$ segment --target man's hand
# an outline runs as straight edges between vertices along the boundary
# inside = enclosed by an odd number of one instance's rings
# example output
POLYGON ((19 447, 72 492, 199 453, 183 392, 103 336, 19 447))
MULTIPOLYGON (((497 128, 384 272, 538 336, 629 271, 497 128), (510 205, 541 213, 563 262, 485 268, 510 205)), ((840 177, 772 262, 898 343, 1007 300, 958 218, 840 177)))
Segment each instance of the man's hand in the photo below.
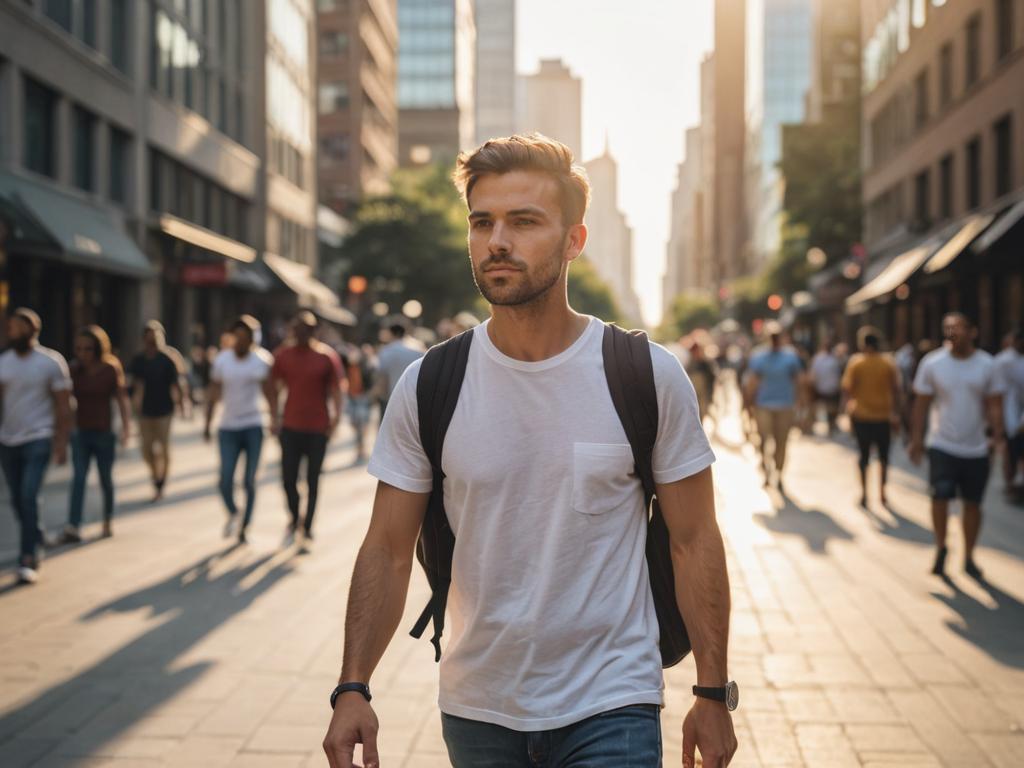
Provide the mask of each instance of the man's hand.
POLYGON ((361 768, 353 762, 353 758, 356 744, 363 744, 363 768, 379 768, 377 737, 379 726, 377 717, 369 703, 357 692, 347 692, 341 694, 337 699, 333 716, 323 744, 330 768, 361 768))
POLYGON ((328 428, 327 433, 328 439, 332 439, 340 423, 340 416, 335 416, 330 419, 328 428))
POLYGON ((67 446, 66 442, 60 441, 56 441, 53 446, 52 455, 52 459, 55 465, 62 466, 67 463, 67 446))
POLYGON ((698 698, 683 722, 683 768, 695 768, 695 749, 700 751, 704 768, 724 768, 729 765, 738 745, 733 726, 731 715, 724 703, 698 698))
POLYGON ((915 465, 919 465, 922 459, 924 450, 921 442, 917 440, 912 440, 908 449, 909 458, 915 465))
POLYGON ((127 448, 130 438, 131 434, 131 430, 129 425, 125 423, 122 428, 120 438, 121 448, 127 448))

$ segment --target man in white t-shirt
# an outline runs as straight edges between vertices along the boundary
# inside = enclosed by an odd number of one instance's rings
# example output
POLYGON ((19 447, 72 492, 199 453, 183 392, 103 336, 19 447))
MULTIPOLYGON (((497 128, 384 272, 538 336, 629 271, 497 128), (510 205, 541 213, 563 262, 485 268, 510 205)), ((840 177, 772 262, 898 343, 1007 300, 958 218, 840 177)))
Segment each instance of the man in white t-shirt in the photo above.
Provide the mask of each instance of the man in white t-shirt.
POLYGON ((913 387, 915 396, 910 454, 912 461, 919 464, 925 447, 928 451, 932 515, 937 549, 932 572, 943 576, 947 553, 946 536, 949 501, 959 496, 962 500, 965 549, 965 572, 979 580, 982 575, 972 556, 981 528, 981 504, 990 469, 989 453, 999 449, 1003 440, 1002 396, 1004 387, 991 354, 975 348, 976 328, 964 314, 954 311, 943 318, 943 332, 947 343, 923 358, 918 368, 913 387), (926 417, 928 422, 927 438, 924 433, 926 417), (985 434, 987 424, 992 438, 985 434))
POLYGON ((39 519, 38 496, 51 457, 57 465, 65 464, 71 422, 70 395, 72 384, 65 359, 57 352, 37 343, 42 321, 35 312, 26 308, 18 308, 7 320, 7 334, 11 347, 0 356, 0 396, 2 400, 2 423, 0 427, 0 462, 8 485, 12 507, 20 525, 20 552, 17 577, 21 583, 34 583, 38 576, 38 548, 44 541, 39 519))
POLYGON ((1006 335, 1002 349, 995 357, 996 367, 1006 389, 1003 400, 1004 425, 1006 434, 1007 448, 1003 463, 1005 491, 1008 498, 1014 499, 1018 491, 1019 475, 1024 457, 1024 326, 1006 335))
POLYGON ((270 381, 273 358, 269 352, 258 345, 257 339, 261 329, 259 322, 251 315, 242 315, 231 328, 234 339, 233 348, 221 351, 215 359, 211 373, 211 382, 208 388, 205 439, 210 441, 213 416, 218 401, 223 400, 223 409, 218 432, 221 467, 219 488, 228 513, 228 519, 224 532, 225 537, 237 535, 240 543, 245 543, 247 527, 251 521, 256 495, 256 477, 263 440, 263 416, 260 409, 261 391, 269 404, 273 402, 270 381), (240 523, 234 497, 234 475, 241 453, 246 455, 243 484, 246 494, 245 512, 240 523))
POLYGON ((380 404, 382 421, 389 401, 404 371, 413 363, 420 359, 426 351, 419 341, 408 337, 405 323, 396 320, 388 328, 392 340, 380 349, 377 356, 377 376, 374 386, 374 394, 380 404))
MULTIPOLYGON (((602 323, 568 307, 566 288, 569 265, 585 247, 588 182, 565 145, 537 134, 492 140, 459 160, 455 177, 469 208, 469 249, 475 283, 492 307, 491 319, 475 329, 460 397, 443 446, 444 502, 456 538, 448 603, 453 631, 439 668, 443 736, 454 768, 585 765, 594 768, 660 765, 663 688, 658 632, 645 557, 647 514, 629 443, 613 406, 602 364, 602 323)), ((420 364, 413 363, 398 383, 368 468, 379 482, 370 526, 354 570, 347 614, 341 682, 332 697, 336 709, 324 744, 331 768, 351 768, 355 744, 363 744, 363 766, 378 766, 377 719, 369 703, 369 681, 401 618, 416 543, 432 484, 431 468, 419 439, 416 393, 420 364)), ((729 591, 722 539, 716 522, 710 464, 715 460, 700 423, 695 393, 677 359, 662 347, 650 345, 658 396, 659 428, 653 455, 654 478, 671 541, 679 604, 693 643, 698 683, 724 696, 727 686, 729 591)), ((682 725, 684 752, 690 765, 698 748, 707 766, 727 766, 737 745, 726 703, 699 697, 682 725)))
POLYGON ((810 366, 810 377, 814 392, 814 404, 811 416, 812 427, 816 416, 814 409, 819 404, 824 406, 826 413, 828 432, 830 436, 834 431, 839 408, 840 394, 840 383, 842 378, 843 368, 839 359, 834 352, 830 344, 826 343, 819 350, 812 359, 810 366))

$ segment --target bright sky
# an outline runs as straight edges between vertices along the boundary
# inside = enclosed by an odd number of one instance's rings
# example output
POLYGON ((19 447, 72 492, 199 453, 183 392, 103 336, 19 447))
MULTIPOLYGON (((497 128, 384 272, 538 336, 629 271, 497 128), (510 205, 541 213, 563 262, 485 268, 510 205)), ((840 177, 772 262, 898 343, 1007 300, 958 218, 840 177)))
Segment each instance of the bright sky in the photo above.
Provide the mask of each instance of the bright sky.
POLYGON ((661 313, 661 285, 669 227, 671 193, 675 184, 677 166, 684 154, 684 129, 699 123, 699 64, 705 53, 713 48, 713 0, 528 0, 517 0, 517 68, 520 73, 535 73, 541 58, 561 58, 583 82, 583 161, 601 154, 607 130, 613 157, 619 162, 619 203, 634 231, 634 282, 647 324, 658 323, 661 313))

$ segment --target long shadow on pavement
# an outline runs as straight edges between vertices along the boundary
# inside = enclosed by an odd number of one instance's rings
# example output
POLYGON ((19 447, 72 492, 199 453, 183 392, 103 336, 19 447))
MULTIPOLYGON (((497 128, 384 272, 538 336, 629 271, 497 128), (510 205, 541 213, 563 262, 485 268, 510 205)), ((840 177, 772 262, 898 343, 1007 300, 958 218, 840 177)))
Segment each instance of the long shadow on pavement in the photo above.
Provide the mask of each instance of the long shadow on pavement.
POLYGON ((923 527, 904 515, 900 514, 899 510, 890 502, 885 508, 893 520, 891 521, 885 517, 870 511, 866 512, 876 524, 880 533, 903 541, 925 545, 934 545, 934 536, 931 530, 923 527))
POLYGON ((948 576, 943 579, 953 591, 953 596, 933 593, 935 597, 960 615, 962 622, 946 621, 947 627, 956 634, 970 642, 1002 664, 1024 670, 1024 647, 1020 639, 1020 631, 1024 624, 1024 603, 984 580, 976 581, 995 603, 994 608, 982 604, 959 588, 948 576))
POLYGON ((827 545, 830 540, 854 540, 854 535, 835 521, 831 516, 817 509, 803 509, 790 498, 784 495, 782 508, 777 508, 775 514, 758 513, 754 515, 754 520, 767 529, 775 533, 802 537, 811 552, 821 555, 826 554, 827 545))
POLYGON ((282 555, 267 555, 220 572, 214 569, 234 553, 245 556, 236 544, 204 558, 160 582, 97 607, 81 618, 84 623, 108 614, 149 608, 152 617, 162 617, 166 620, 97 663, 0 717, 0 753, 22 765, 44 765, 60 757, 61 765, 86 764, 108 744, 162 704, 169 701, 200 679, 213 666, 209 661, 175 669, 174 662, 206 636, 242 612, 292 571, 290 557, 271 563, 282 555))

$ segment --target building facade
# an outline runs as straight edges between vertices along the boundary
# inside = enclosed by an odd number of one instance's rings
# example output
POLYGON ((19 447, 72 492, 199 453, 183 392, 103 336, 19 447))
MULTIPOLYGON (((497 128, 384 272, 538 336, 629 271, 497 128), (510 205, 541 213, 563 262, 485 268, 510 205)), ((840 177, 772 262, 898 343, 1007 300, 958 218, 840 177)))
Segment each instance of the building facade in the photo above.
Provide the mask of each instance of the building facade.
POLYGON ((321 203, 342 214, 348 213, 366 195, 386 194, 390 187, 390 177, 397 166, 398 154, 397 60, 398 52, 397 0, 355 0, 348 2, 321 0, 318 4, 318 108, 319 194, 321 203))
POLYGON ((697 126, 686 130, 686 146, 684 160, 678 167, 677 185, 673 193, 670 226, 670 235, 666 256, 666 272, 663 284, 663 307, 667 313, 679 295, 706 294, 709 284, 707 272, 709 264, 706 258, 704 174, 703 169, 702 126, 697 126))
POLYGON ((582 83, 560 59, 541 60, 538 72, 523 77, 523 107, 519 131, 527 133, 538 132, 562 142, 571 149, 577 162, 582 161, 582 83))
POLYGON ((746 29, 747 33, 745 95, 746 112, 745 181, 747 231, 746 268, 758 271, 778 252, 781 242, 783 183, 778 167, 782 149, 782 125, 805 122, 807 97, 811 82, 812 18, 811 0, 748 0, 746 7, 746 29))
POLYGON ((507 136, 515 132, 516 118, 515 27, 516 19, 516 0, 475 0, 477 37, 476 56, 476 143, 481 144, 491 138, 507 136))
POLYGON ((399 56, 398 64, 399 162, 400 166, 412 166, 435 162, 451 162, 460 151, 471 148, 476 137, 475 114, 476 31, 472 0, 398 0, 399 56))
POLYGON ((863 68, 863 200, 865 208, 865 242, 869 258, 863 287, 846 301, 849 313, 883 326, 895 344, 926 337, 937 338, 942 313, 957 308, 977 320, 981 345, 994 349, 1001 334, 1024 319, 1024 286, 1019 255, 1024 244, 1024 148, 1024 2, 1020 0, 966 0, 956 3, 918 0, 911 3, 876 1, 862 4, 863 68))
POLYGON ((121 349, 134 349, 143 319, 161 318, 172 342, 183 347, 215 340, 228 317, 240 311, 269 311, 298 298, 262 257, 295 263, 311 281, 316 259, 316 218, 313 19, 312 0, 181 2, 163 0, 86 3, 35 1, 0 4, 0 244, 4 302, 34 306, 44 318, 44 339, 65 350, 76 327, 92 322, 103 324, 121 349))

